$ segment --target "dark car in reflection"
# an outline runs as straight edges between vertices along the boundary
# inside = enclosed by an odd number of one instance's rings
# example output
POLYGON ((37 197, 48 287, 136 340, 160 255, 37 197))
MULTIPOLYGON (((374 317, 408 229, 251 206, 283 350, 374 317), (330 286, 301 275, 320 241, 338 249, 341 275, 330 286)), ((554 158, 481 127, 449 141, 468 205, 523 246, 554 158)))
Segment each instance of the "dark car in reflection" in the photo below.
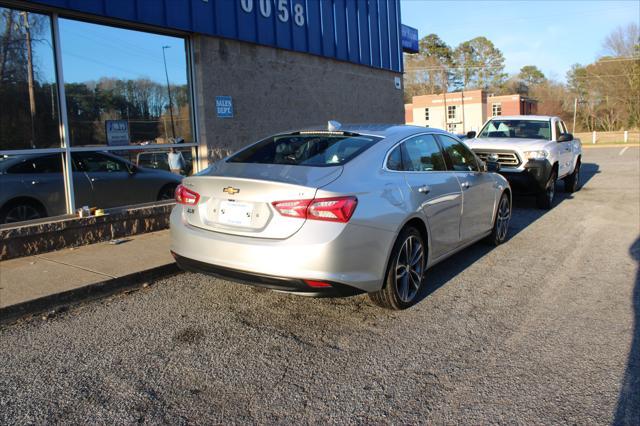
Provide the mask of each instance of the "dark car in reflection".
MULTIPOLYGON (((100 208, 109 208, 168 199, 173 199, 175 189, 183 177, 161 170, 155 170, 137 166, 130 162, 116 156, 103 152, 76 152, 72 154, 73 182, 76 208, 83 206, 96 206, 100 208)), ((0 161, 0 224, 38 219, 44 217, 66 214, 65 192, 62 170, 62 154, 29 154, 5 158, 0 161)))

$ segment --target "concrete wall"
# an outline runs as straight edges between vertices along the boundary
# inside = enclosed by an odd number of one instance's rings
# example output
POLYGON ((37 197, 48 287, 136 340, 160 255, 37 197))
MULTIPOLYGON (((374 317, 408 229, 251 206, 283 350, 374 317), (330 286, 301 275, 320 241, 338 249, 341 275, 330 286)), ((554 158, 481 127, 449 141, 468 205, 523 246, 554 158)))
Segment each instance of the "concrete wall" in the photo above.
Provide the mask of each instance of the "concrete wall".
MULTIPOLYGON (((216 159, 270 134, 302 126, 325 124, 330 118, 345 123, 404 123, 403 91, 395 87, 394 78, 401 74, 299 53, 211 37, 193 36, 194 67, 199 126, 199 141, 209 146, 208 159, 216 159), (229 96, 233 98, 234 118, 223 119, 216 116, 215 96, 229 96)), ((207 159, 202 147, 200 152, 203 166, 207 159)))

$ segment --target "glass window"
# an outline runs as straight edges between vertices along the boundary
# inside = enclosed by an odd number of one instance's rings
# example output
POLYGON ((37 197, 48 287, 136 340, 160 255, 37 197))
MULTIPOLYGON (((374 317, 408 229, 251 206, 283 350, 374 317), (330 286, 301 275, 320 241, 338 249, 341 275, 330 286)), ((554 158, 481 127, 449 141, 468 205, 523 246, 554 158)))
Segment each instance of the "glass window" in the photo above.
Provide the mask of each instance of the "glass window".
POLYGON ((421 135, 412 138, 403 143, 403 157, 404 170, 409 171, 446 171, 446 165, 442 153, 435 139, 432 135, 421 135))
POLYGON ((64 181, 62 171, 63 154, 33 154, 24 155, 0 156, 0 218, 0 224, 11 223, 37 219, 52 216, 62 215, 66 213, 66 203, 64 181))
POLYGON ((447 113, 448 119, 452 119, 450 120, 456 119, 456 113, 457 111, 456 106, 448 106, 447 109, 447 113))
POLYGON ((452 170, 457 171, 479 171, 479 167, 475 155, 462 143, 453 138, 439 134, 438 137, 443 146, 449 160, 449 165, 452 170))
POLYGON ((516 120, 492 119, 482 129, 479 134, 478 138, 509 138, 536 139, 551 140, 551 129, 549 121, 533 120, 516 120))
POLYGON ((425 120, 428 121, 429 121, 429 115, 430 113, 429 108, 425 108, 425 120))
POLYGON ((231 157, 227 162, 240 163, 279 164, 324 167, 343 165, 363 152, 380 139, 372 136, 344 135, 340 134, 334 135, 309 133, 305 134, 280 135, 266 139, 243 150, 231 157))
POLYGON ((181 38, 119 28, 67 19, 59 19, 62 63, 64 73, 71 146, 130 145, 145 145, 148 149, 151 145, 171 142, 192 142, 191 113, 188 85, 187 59, 185 39, 181 38))
POLYGON ((389 154, 387 162, 387 168, 390 170, 394 170, 398 171, 403 170, 401 148, 401 146, 398 146, 389 154))
POLYGON ((185 160, 193 158, 192 147, 173 150, 185 159, 183 168, 173 172, 169 169, 168 150, 163 151, 155 150, 147 151, 141 150, 115 151, 103 152, 97 151, 72 153, 73 173, 76 209, 84 206, 102 208, 112 208, 144 203, 155 202, 173 198, 175 188, 180 182, 184 174, 192 173, 192 165, 185 160))
POLYGON ((56 77, 50 18, 45 15, 8 8, 0 7, 0 150, 60 147, 56 77))
POLYGON ((492 116, 501 116, 502 114, 501 107, 501 103, 493 103, 492 106, 492 116))

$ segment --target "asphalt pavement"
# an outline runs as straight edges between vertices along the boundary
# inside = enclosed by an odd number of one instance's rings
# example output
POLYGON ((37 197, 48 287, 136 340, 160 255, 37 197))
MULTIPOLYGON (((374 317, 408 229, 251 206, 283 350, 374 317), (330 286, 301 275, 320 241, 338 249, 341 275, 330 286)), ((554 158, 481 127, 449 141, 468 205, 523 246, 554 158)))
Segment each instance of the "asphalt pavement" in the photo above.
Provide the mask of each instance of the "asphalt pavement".
POLYGON ((373 306, 365 296, 337 299, 312 299, 242 286, 200 275, 183 273, 155 283, 141 290, 88 303, 44 319, 36 318, 0 327, 0 424, 49 423, 169 423, 173 424, 248 423, 505 423, 640 424, 640 178, 640 148, 587 149, 583 164, 584 188, 574 195, 563 194, 550 212, 537 211, 531 198, 517 198, 508 242, 497 248, 478 243, 430 270, 421 302, 408 311, 390 312, 373 306))

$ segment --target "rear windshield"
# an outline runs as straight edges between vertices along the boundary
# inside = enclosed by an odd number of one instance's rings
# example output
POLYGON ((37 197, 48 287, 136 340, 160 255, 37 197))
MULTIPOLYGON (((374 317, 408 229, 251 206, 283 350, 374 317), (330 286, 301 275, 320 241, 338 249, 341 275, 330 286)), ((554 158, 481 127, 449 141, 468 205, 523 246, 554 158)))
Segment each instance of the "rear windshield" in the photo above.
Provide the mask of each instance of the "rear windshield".
POLYGON ((505 120, 495 119, 488 122, 486 126, 483 128, 478 137, 483 138, 514 138, 551 140, 551 130, 549 121, 519 120, 505 120))
POLYGON ((236 154, 226 161, 233 163, 249 163, 272 164, 294 165, 324 167, 342 165, 356 157, 382 138, 357 135, 296 134, 291 135, 280 135, 266 139, 236 154))

